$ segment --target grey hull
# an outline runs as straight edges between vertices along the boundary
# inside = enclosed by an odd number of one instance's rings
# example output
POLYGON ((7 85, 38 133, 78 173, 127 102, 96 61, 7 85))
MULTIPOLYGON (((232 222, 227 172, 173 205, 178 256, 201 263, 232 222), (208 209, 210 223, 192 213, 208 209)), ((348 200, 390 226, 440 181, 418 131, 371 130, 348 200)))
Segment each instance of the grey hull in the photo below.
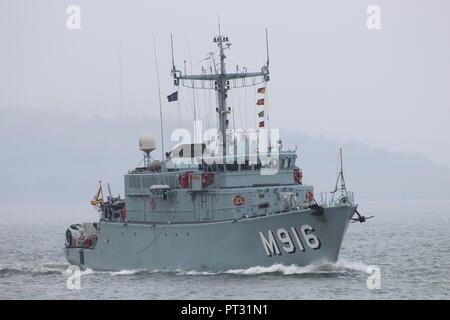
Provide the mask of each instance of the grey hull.
POLYGON ((97 270, 133 270, 137 269, 156 270, 198 270, 219 271, 248 268, 254 266, 270 266, 276 263, 287 265, 305 265, 324 260, 333 262, 337 260, 344 235, 355 209, 352 205, 343 207, 325 208, 322 214, 310 209, 293 211, 255 218, 235 221, 204 223, 155 225, 143 224, 101 222, 98 241, 94 249, 64 248, 67 260, 72 264, 97 270))

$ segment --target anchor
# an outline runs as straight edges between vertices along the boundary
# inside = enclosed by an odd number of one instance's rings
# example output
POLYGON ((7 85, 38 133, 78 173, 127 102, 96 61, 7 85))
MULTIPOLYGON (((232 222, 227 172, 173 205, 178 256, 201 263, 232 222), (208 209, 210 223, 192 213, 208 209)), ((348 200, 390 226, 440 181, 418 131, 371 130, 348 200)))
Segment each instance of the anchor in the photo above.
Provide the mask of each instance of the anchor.
POLYGON ((357 210, 356 208, 354 212, 355 214, 356 212, 357 218, 353 218, 353 217, 351 218, 352 222, 350 223, 359 222, 361 223, 366 222, 366 220, 375 217, 373 216, 366 217, 360 214, 357 210))

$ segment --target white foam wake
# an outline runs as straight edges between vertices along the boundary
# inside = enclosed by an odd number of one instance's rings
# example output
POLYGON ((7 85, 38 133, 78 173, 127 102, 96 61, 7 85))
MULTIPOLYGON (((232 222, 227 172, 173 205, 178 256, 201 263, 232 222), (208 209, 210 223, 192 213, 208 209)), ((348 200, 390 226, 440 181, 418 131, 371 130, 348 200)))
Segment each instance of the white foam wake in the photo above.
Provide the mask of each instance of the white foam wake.
POLYGON ((366 273, 369 266, 364 263, 360 261, 348 261, 344 259, 340 259, 333 265, 337 268, 347 270, 362 272, 366 273))
POLYGON ((230 274, 253 275, 263 274, 268 273, 280 273, 284 275, 306 274, 323 273, 342 273, 350 271, 366 272, 368 266, 361 262, 350 262, 346 260, 342 259, 335 263, 329 263, 325 262, 319 263, 315 263, 308 265, 304 266, 292 265, 287 266, 282 264, 275 264, 271 266, 267 267, 257 266, 246 269, 237 269, 225 271, 225 273, 230 274))
POLYGON ((64 269, 68 266, 65 264, 43 264, 15 263, 10 264, 0 264, 0 274, 44 274, 42 275, 49 274, 60 274, 64 273, 64 269))
POLYGON ((344 273, 353 271, 366 273, 369 266, 360 261, 348 261, 344 259, 340 259, 335 263, 323 262, 319 262, 304 266, 276 264, 267 267, 261 266, 256 266, 245 269, 234 269, 216 272, 208 271, 200 271, 192 270, 188 271, 180 270, 158 270, 128 269, 117 271, 95 271, 89 268, 81 271, 81 275, 100 274, 108 274, 112 276, 126 276, 140 274, 154 274, 161 273, 174 274, 178 276, 205 276, 226 274, 245 275, 274 274, 290 275, 307 274, 321 274, 344 273))
POLYGON ((112 277, 113 276, 122 275, 134 275, 138 273, 145 272, 145 270, 127 270, 126 269, 116 272, 111 272, 112 277))

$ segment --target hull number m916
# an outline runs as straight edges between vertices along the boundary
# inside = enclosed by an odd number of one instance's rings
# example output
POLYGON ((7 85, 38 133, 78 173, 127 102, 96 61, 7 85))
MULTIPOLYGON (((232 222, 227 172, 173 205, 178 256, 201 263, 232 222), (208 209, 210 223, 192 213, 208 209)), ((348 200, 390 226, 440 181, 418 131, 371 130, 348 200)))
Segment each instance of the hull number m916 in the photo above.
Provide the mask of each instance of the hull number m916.
MULTIPOLYGON (((277 229, 276 234, 278 239, 282 244, 281 249, 287 253, 294 253, 297 249, 301 251, 305 251, 305 248, 295 227, 291 227, 289 231, 285 228, 281 228, 277 229)), ((263 232, 259 232, 260 237, 264 248, 268 256, 277 255, 281 255, 281 251, 276 240, 273 232, 269 230, 266 236, 263 232)), ((300 231, 300 235, 304 240, 307 246, 313 249, 320 249, 321 244, 319 238, 313 233, 314 228, 307 224, 301 226, 300 231)))

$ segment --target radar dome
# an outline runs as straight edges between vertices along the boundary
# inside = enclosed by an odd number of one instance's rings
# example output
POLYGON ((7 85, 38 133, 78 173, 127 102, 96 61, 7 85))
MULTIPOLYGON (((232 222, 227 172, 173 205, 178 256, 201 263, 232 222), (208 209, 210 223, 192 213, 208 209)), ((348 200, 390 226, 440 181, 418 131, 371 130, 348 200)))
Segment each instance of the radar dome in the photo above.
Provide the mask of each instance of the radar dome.
POLYGON ((147 134, 145 134, 139 138, 139 149, 144 152, 149 153, 154 150, 156 149, 156 140, 154 135, 146 133, 147 134))

